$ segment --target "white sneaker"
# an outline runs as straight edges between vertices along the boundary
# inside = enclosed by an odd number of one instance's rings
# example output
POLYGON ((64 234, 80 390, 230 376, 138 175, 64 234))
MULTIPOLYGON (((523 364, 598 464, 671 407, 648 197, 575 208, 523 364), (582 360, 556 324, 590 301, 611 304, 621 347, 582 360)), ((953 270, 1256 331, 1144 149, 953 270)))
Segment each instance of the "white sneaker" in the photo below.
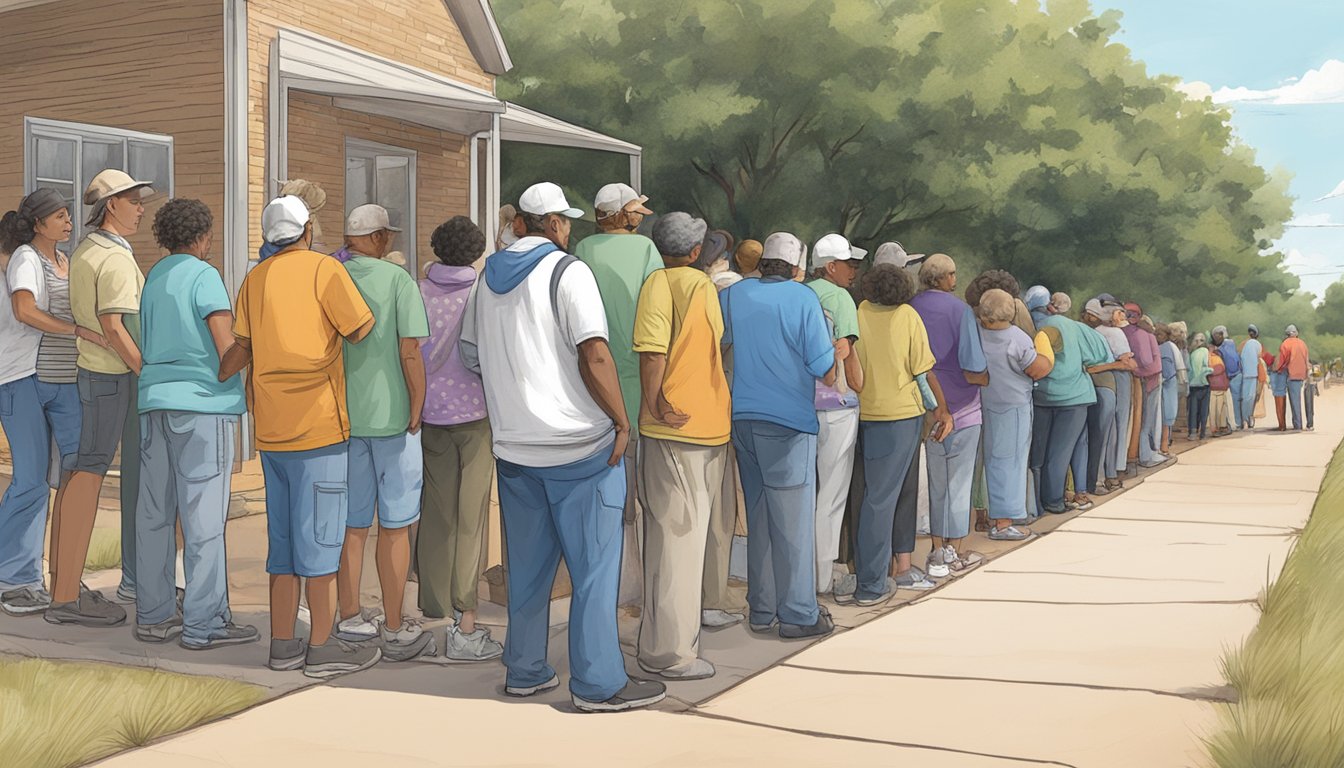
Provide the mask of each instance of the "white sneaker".
POLYGON ((379 636, 380 629, 379 625, 384 616, 380 614, 373 616, 368 616, 362 611, 354 616, 340 621, 336 626, 335 633, 337 637, 348 642, 361 642, 374 639, 379 636))
POLYGON ((857 578, 855 574, 846 573, 845 575, 837 580, 834 586, 832 595, 835 602, 842 605, 855 603, 855 594, 857 586, 857 578))
POLYGON ((471 634, 462 633, 459 626, 455 624, 448 629, 446 637, 445 657, 456 661, 471 662, 484 661, 499 658, 503 653, 503 645, 492 639, 488 629, 480 626, 471 634))
POLYGON ((951 568, 945 556, 946 548, 933 550, 928 557, 925 572, 929 578, 939 579, 948 577, 951 573, 951 568))
POLYGON ((387 628, 385 624, 379 623, 378 628, 383 647, 383 659, 392 662, 406 661, 422 655, 433 655, 437 650, 432 634, 426 631, 416 622, 403 618, 400 628, 394 631, 387 628))
POLYGON ((719 609, 702 610, 702 626, 706 628, 717 629, 735 625, 742 622, 745 618, 744 614, 727 612, 719 609))

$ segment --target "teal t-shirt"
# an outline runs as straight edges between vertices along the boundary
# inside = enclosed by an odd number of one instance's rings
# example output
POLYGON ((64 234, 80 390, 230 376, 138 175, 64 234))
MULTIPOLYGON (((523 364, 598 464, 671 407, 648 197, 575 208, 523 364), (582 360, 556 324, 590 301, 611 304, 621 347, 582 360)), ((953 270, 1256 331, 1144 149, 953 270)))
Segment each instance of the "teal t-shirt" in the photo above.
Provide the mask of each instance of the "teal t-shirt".
POLYGON ((573 253, 592 270, 603 301, 608 327, 608 342, 616 365, 625 406, 632 429, 636 428, 641 400, 639 357, 633 347, 634 324, 640 290, 649 275, 663 267, 662 259, 652 241, 642 235, 599 233, 586 238, 577 245, 573 253))
POLYGON ((834 325, 834 335, 835 339, 848 338, 858 338, 859 330, 856 304, 848 291, 826 279, 816 279, 806 283, 817 295, 823 308, 830 316, 834 325))
POLYGON ((207 414, 241 414, 246 410, 242 376, 236 375, 222 383, 218 381, 220 358, 205 319, 215 312, 232 311, 231 302, 219 272, 209 264, 190 254, 173 254, 159 261, 148 274, 142 294, 139 329, 143 366, 139 381, 138 412, 168 410, 207 414))
POLYGON ((1050 407, 1061 407, 1092 404, 1096 402, 1095 384, 1085 369, 1113 361, 1109 346, 1101 334, 1079 322, 1059 315, 1049 315, 1037 322, 1037 329, 1047 335, 1055 355, 1055 362, 1050 374, 1037 382, 1033 398, 1036 405, 1050 407))
POLYGON ((374 315, 375 323, 369 335, 356 345, 345 341, 344 357, 348 405, 352 437, 388 437, 404 433, 409 426, 410 400, 399 352, 400 340, 410 338, 424 338, 429 336, 427 313, 417 285, 403 267, 378 259, 357 255, 345 263, 347 271, 374 315))

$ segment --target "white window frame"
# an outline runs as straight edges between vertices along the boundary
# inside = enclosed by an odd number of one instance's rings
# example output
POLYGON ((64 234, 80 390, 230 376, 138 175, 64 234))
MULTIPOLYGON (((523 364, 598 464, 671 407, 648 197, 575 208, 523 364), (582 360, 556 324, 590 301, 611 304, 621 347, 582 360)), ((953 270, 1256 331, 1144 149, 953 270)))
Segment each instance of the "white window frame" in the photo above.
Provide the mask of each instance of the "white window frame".
MULTIPOLYGON (((418 185, 417 176, 418 152, 412 149, 346 136, 344 150, 343 167, 354 149, 356 155, 382 154, 408 158, 409 191, 406 217, 403 226, 402 250, 407 262, 405 267, 414 277, 418 268, 417 196, 418 185)), ((348 216, 350 195, 348 189, 344 189, 343 199, 347 209, 343 214, 348 216)))
MULTIPOLYGON (((84 234, 84 223, 87 213, 81 196, 91 180, 83 177, 83 142, 87 139, 106 143, 120 141, 122 146, 122 170, 127 172, 130 157, 129 146, 130 141, 166 147, 168 154, 168 189, 154 189, 157 194, 165 194, 170 198, 174 196, 175 169, 174 138, 170 136, 95 125, 24 116, 24 194, 29 194, 37 188, 38 180, 35 151, 37 138, 43 138, 75 142, 76 148, 73 175, 75 197, 71 211, 75 226, 75 241, 84 234)), ((66 180, 52 180, 62 183, 66 180)))

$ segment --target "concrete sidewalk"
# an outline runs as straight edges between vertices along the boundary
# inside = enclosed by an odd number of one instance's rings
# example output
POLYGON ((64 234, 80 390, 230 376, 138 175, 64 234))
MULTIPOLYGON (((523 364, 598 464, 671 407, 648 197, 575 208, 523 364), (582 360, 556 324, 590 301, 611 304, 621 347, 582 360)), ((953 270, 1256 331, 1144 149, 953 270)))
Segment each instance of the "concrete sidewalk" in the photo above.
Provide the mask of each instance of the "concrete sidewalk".
MULTIPOLYGON (((494 679, 487 695, 448 670, 408 665, 301 691, 223 721, 106 761, 108 766, 407 765, 555 766, 613 764, 640 766, 733 765, 1103 766, 1156 768, 1206 764, 1200 740, 1215 727, 1218 705, 1236 695, 1225 686, 1217 663, 1226 649, 1240 643, 1258 619, 1256 600, 1264 586, 1277 575, 1310 511, 1330 456, 1344 434, 1344 417, 1331 407, 1344 401, 1334 394, 1319 401, 1317 433, 1260 433, 1204 444, 1146 482, 929 596, 817 643, 703 702, 689 695, 658 709, 621 716, 576 716, 561 692, 536 701, 502 701, 502 669, 476 667, 470 674, 494 679)), ((732 650, 713 638, 706 641, 708 657, 721 664, 732 650)))

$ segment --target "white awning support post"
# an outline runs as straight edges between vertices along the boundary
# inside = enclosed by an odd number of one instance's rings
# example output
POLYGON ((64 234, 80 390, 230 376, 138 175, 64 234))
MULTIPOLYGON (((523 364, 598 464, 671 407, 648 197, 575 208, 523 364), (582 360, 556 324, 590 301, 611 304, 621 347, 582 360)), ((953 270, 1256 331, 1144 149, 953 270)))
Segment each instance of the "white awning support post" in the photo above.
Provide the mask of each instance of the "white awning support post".
POLYGON ((642 193, 642 153, 636 153, 629 156, 630 172, 631 180, 630 185, 638 192, 642 193))

